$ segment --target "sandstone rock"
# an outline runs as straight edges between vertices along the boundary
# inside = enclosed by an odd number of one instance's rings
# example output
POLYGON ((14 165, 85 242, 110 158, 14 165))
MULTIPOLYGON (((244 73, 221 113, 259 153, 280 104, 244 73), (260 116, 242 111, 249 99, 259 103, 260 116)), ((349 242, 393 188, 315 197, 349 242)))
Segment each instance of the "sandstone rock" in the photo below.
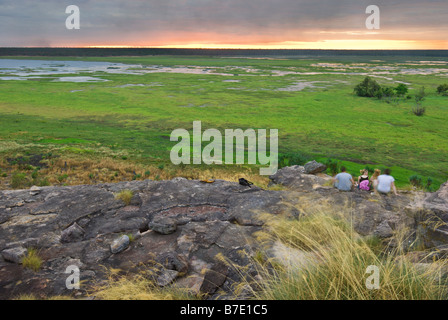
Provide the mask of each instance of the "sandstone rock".
POLYGON ((26 256, 28 250, 23 247, 15 247, 13 248, 7 249, 2 251, 2 255, 5 260, 11 262, 17 263, 18 264, 22 263, 22 259, 26 256))
POLYGON ((434 213, 444 221, 448 223, 448 182, 445 182, 436 193, 428 193, 422 204, 423 208, 431 211, 434 213))
POLYGON ((332 177, 326 176, 318 176, 311 174, 304 174, 304 168, 300 166, 292 166, 290 167, 285 167, 277 171, 277 173, 269 177, 272 184, 279 184, 287 187, 293 190, 300 191, 312 191, 317 188, 323 187, 328 184, 332 177))
POLYGON ((32 186, 30 189, 30 195, 34 195, 33 196, 37 195, 41 193, 41 188, 40 188, 36 186, 32 186))
POLYGON ((214 293, 225 281, 227 277, 228 272, 228 268, 223 262, 217 262, 211 269, 206 272, 203 283, 200 289, 201 292, 205 294, 210 295, 214 293))
POLYGON ((158 216, 154 217, 152 221, 148 224, 149 229, 161 234, 167 235, 175 232, 177 228, 177 224, 175 220, 168 217, 158 216))
POLYGON ((315 160, 309 162, 304 165, 304 169, 305 173, 310 174, 315 174, 323 172, 327 169, 326 165, 323 164, 315 161, 315 160))
POLYGON ((140 206, 142 202, 142 201, 139 194, 134 194, 132 198, 131 199, 130 205, 135 206, 140 206))
POLYGON ((115 254, 119 253, 128 248, 130 244, 130 240, 128 236, 126 235, 122 235, 122 236, 114 241, 113 242, 110 246, 110 249, 113 254, 115 254))
MULTIPOLYGON (((64 268, 69 264, 82 266, 81 279, 87 275, 96 281, 107 281, 106 268, 116 268, 135 275, 139 270, 157 265, 161 267, 155 279, 162 285, 179 285, 196 293, 205 292, 210 300, 219 296, 232 299, 235 290, 231 289, 240 275, 225 265, 217 263, 216 256, 221 255, 228 261, 244 267, 250 277, 256 276, 250 257, 259 250, 269 249, 260 244, 256 235, 264 226, 263 215, 283 215, 298 219, 322 205, 323 210, 350 212, 348 217, 358 235, 369 236, 375 234, 388 238, 393 230, 407 229, 416 234, 424 227, 419 214, 415 215, 402 209, 409 206, 416 212, 424 211, 436 221, 445 221, 446 185, 435 194, 414 192, 398 196, 378 197, 365 192, 340 192, 328 184, 331 177, 321 174, 306 174, 303 166, 284 167, 271 177, 272 183, 286 186, 275 190, 263 190, 259 188, 245 188, 237 183, 221 180, 206 184, 199 181, 180 178, 169 181, 135 181, 85 186, 45 187, 36 195, 31 195, 29 190, 14 190, 0 191, 0 251, 3 258, 4 251, 29 246, 38 247, 45 263, 38 275, 28 272, 18 265, 0 259, 0 299, 9 299, 21 293, 36 293, 44 295, 66 294, 64 268), (126 189, 132 190, 137 196, 129 207, 114 198, 114 193, 126 189), (118 238, 117 234, 135 234, 132 250, 124 250, 130 246, 128 237, 118 238), (147 232, 151 228, 155 232, 147 232)), ((292 266, 314 257, 291 251, 292 259, 285 259, 290 251, 284 250, 285 263, 292 266)), ((441 248, 448 243, 448 239, 432 235, 427 227, 427 244, 441 248)), ((17 254, 26 254, 25 248, 17 254)), ((443 253, 436 257, 442 259, 443 253)))
POLYGON ((80 227, 76 222, 66 229, 62 231, 60 241, 65 243, 72 242, 80 241, 83 239, 85 232, 82 227, 80 227))
POLYGON ((159 287, 163 287, 168 285, 172 283, 177 277, 179 274, 179 272, 175 270, 163 269, 162 269, 161 273, 157 278, 156 282, 159 287))
POLYGON ((194 273, 194 274, 189 275, 188 277, 184 277, 176 279, 175 286, 176 288, 180 288, 187 291, 188 292, 193 295, 200 295, 201 293, 200 289, 203 284, 204 280, 204 276, 199 274, 194 273))
POLYGON ((382 221, 377 227, 374 232, 374 235, 378 236, 380 238, 385 239, 383 238, 388 238, 393 236, 393 231, 388 222, 385 220, 386 221, 382 221))
POLYGON ((413 203, 409 204, 405 209, 408 214, 413 216, 417 222, 418 226, 417 230, 424 243, 427 248, 432 248, 442 246, 448 243, 448 182, 443 184, 437 192, 431 193, 427 193, 423 199, 416 197, 413 203))
POLYGON ((175 252, 166 252, 159 256, 158 256, 157 260, 158 264, 159 264, 168 270, 173 270, 177 271, 181 274, 186 274, 188 271, 188 262, 185 257, 183 257, 179 255, 175 252))

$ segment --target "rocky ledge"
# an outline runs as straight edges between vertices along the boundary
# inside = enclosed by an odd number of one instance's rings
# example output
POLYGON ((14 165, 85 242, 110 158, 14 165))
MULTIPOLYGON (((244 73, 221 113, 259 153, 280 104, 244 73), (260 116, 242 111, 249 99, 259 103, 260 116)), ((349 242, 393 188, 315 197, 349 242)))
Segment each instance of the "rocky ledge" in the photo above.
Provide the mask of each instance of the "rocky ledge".
POLYGON ((175 285, 203 295, 210 299, 235 297, 232 284, 239 281, 239 272, 231 265, 250 266, 250 257, 261 247, 253 234, 265 224, 259 214, 284 215, 299 219, 307 210, 300 204, 315 205, 326 203, 334 207, 352 211, 353 227, 362 236, 374 235, 383 239, 392 238, 395 231, 403 227, 409 229, 410 237, 422 234, 426 246, 443 249, 448 240, 448 187, 446 182, 437 193, 409 192, 395 196, 377 196, 365 191, 341 192, 327 185, 330 177, 320 173, 308 174, 303 167, 295 166, 281 169, 271 179, 273 184, 284 185, 267 191, 254 186, 246 187, 234 182, 218 180, 213 183, 178 178, 168 181, 138 181, 109 184, 32 188, 28 190, 11 190, 0 192, 0 299, 10 299, 24 293, 32 293, 42 296, 64 295, 85 296, 92 285, 106 280, 108 268, 120 269, 125 273, 136 273, 149 266, 157 266, 155 280, 159 286, 175 285), (23 267, 21 260, 31 248, 37 249, 43 262, 39 270, 35 271, 23 267), (81 290, 69 290, 66 285, 68 266, 75 266, 80 269, 81 290), (133 197, 126 203, 115 196, 123 190, 131 190, 133 197), (223 263, 223 259, 232 263, 223 263))

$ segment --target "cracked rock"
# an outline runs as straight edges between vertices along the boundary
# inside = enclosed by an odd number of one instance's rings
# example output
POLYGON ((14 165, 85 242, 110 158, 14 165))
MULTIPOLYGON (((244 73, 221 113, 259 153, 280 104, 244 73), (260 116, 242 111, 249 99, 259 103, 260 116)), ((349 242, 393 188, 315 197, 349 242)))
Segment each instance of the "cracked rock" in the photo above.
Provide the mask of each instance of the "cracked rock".
POLYGON ((62 231, 60 241, 64 243, 74 242, 81 241, 83 238, 85 233, 82 227, 81 227, 75 222, 69 227, 62 231))
POLYGON ((177 228, 177 224, 175 220, 168 217, 158 216, 156 216, 148 225, 149 229, 161 234, 167 235, 175 232, 177 228))
POLYGON ((8 249, 2 251, 2 255, 4 259, 5 260, 11 262, 17 263, 18 264, 22 263, 22 259, 26 256, 28 250, 23 247, 17 247, 8 249))

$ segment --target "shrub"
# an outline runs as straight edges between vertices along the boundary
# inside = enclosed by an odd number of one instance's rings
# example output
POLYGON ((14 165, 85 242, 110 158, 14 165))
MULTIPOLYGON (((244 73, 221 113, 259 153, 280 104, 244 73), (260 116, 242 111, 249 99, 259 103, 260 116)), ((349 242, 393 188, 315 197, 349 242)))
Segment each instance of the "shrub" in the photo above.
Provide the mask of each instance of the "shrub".
POLYGON ((433 191, 432 189, 433 179, 430 177, 428 177, 427 180, 425 187, 425 189, 429 192, 433 191))
POLYGON ((412 110, 413 114, 417 116, 422 116, 424 115, 426 111, 426 107, 425 107, 420 104, 418 102, 412 110))
POLYGON ((296 165, 302 165, 309 161, 308 157, 298 152, 294 153, 290 153, 282 154, 279 159, 279 168, 296 165))
POLYGON ((325 164, 327 166, 327 170, 330 174, 334 176, 335 175, 338 173, 339 173, 340 164, 339 163, 337 160, 328 159, 325 164))
POLYGON ((381 89, 381 87, 375 80, 370 77, 367 76, 363 81, 354 88, 354 92, 359 96, 364 97, 378 97, 378 95, 381 89))
POLYGON ((442 94, 444 96, 448 96, 448 84, 442 84, 437 87, 437 92, 438 94, 442 94))
POLYGON ((124 202, 127 205, 129 205, 133 196, 133 191, 127 189, 120 191, 117 195, 116 193, 115 198, 120 200, 124 202))
POLYGON ((38 181, 38 186, 42 186, 40 187, 46 186, 50 186, 50 183, 47 178, 44 178, 38 181))
POLYGON ((387 98, 391 98, 395 96, 396 94, 393 88, 389 87, 384 87, 382 88, 381 88, 377 91, 376 96, 378 99, 387 98))
POLYGON ((18 172, 17 172, 13 174, 11 178, 11 187, 14 189, 27 188, 31 186, 31 181, 27 176, 26 174, 18 172))
POLYGON ((401 83, 396 87, 394 89, 397 95, 402 96, 406 95, 408 93, 408 89, 407 85, 406 85, 402 83, 401 83))
POLYGON ((32 173, 31 175, 32 179, 37 179, 38 175, 38 171, 36 168, 32 173))
POLYGON ((425 100, 426 95, 425 91, 425 87, 423 87, 425 86, 421 87, 417 93, 416 93, 414 98, 417 104, 418 104, 425 100))
POLYGON ((412 186, 420 188, 422 185, 422 177, 421 177, 418 175, 413 175, 409 177, 409 182, 410 182, 412 186))
POLYGON ((61 182, 67 179, 68 177, 68 175, 67 174, 63 174, 63 175, 58 176, 58 181, 61 182))

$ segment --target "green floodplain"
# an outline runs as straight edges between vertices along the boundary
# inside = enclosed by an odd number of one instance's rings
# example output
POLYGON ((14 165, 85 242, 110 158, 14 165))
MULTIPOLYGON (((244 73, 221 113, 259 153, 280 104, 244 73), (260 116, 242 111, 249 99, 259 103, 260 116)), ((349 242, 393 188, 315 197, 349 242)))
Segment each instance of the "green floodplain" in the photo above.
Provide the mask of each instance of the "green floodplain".
MULTIPOLYGON (((173 129, 184 128, 191 132, 193 121, 202 121, 202 129, 215 128, 224 133, 224 129, 278 129, 281 165, 293 164, 314 159, 325 163, 330 159, 346 166, 349 172, 357 176, 361 168, 391 168, 398 187, 407 187, 411 176, 419 175, 424 183, 431 177, 433 189, 448 180, 448 97, 436 93, 437 86, 448 82, 448 58, 418 57, 388 57, 350 56, 313 58, 285 57, 254 58, 246 57, 174 56, 117 57, 0 57, 0 107, 0 156, 5 179, 17 168, 8 168, 6 159, 54 149, 90 157, 100 152, 129 161, 170 167, 170 150, 176 143, 168 139, 173 129), (385 99, 358 97, 353 88, 369 75, 382 86, 396 87, 401 82, 410 89, 403 97, 385 99), (53 61, 44 72, 28 67, 21 67, 22 76, 1 63, 11 59, 53 61), (111 62, 111 66, 101 69, 82 68, 58 74, 59 61, 111 62), (416 104, 414 96, 423 86, 426 94, 422 104, 426 109, 424 116, 416 116, 412 111, 416 104)), ((198 168, 211 168, 205 165, 198 168)))

